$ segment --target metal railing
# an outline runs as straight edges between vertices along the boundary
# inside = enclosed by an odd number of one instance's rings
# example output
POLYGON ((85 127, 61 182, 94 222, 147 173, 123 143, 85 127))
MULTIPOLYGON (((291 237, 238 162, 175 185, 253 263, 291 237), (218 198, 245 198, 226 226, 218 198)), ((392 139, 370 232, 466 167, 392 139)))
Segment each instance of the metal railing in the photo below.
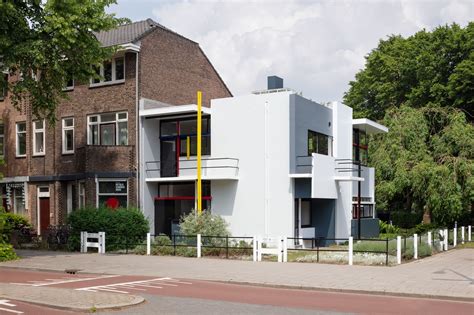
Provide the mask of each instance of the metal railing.
MULTIPOLYGON (((235 158, 226 158, 228 157, 221 158, 203 157, 202 160, 202 164, 201 168, 205 171, 211 169, 234 169, 237 176, 239 168, 239 159, 235 158)), ((147 177, 161 177, 162 161, 149 161, 145 162, 145 170, 147 177)), ((175 164, 179 166, 179 170, 180 172, 188 170, 197 170, 197 165, 192 165, 197 163, 197 159, 193 159, 183 159, 178 161, 180 162, 175 164)), ((166 162, 164 163, 171 164, 166 162)), ((175 165, 173 162, 173 166, 175 165)))

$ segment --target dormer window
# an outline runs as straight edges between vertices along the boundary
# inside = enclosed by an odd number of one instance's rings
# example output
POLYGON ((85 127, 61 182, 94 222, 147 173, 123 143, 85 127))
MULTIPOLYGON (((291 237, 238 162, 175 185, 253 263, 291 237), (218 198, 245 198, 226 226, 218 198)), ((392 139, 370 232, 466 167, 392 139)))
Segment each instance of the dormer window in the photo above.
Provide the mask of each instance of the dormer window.
POLYGON ((122 57, 116 57, 111 60, 105 61, 102 65, 98 67, 94 67, 96 74, 101 78, 95 78, 91 79, 90 86, 97 86, 118 83, 125 82, 125 63, 123 55, 122 57))

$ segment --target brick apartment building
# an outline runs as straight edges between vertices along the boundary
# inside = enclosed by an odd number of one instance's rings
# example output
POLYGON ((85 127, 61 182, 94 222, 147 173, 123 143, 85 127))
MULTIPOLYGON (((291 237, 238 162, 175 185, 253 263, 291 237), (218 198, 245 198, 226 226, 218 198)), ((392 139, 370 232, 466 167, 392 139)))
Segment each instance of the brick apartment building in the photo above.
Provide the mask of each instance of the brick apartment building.
POLYGON ((179 105, 195 103, 197 90, 204 91, 204 104, 209 106, 210 99, 232 96, 230 92, 197 43, 182 36, 148 19, 119 27, 111 31, 99 33, 97 37, 104 46, 120 46, 119 51, 99 69, 104 80, 85 82, 67 82, 68 99, 63 101, 57 109, 57 122, 53 127, 46 121, 35 119, 27 102, 18 110, 12 107, 8 94, 0 95, 0 151, 5 163, 0 169, 3 174, 0 184, 4 206, 7 210, 27 217, 40 235, 49 225, 63 224, 69 212, 85 205, 97 206, 105 203, 111 206, 138 205, 138 149, 137 114, 139 106, 151 99, 154 104, 161 103, 179 105))

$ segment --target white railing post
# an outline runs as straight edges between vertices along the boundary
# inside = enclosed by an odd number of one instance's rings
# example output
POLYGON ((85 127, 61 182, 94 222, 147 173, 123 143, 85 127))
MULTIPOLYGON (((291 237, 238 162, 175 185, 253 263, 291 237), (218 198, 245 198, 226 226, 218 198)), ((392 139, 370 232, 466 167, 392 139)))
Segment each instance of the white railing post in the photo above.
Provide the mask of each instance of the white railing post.
POLYGON ((427 242, 430 248, 432 247, 432 233, 430 230, 428 233, 428 238, 427 242))
POLYGON ((262 251, 261 253, 262 245, 262 236, 258 236, 257 247, 257 261, 262 261, 262 251))
POLYGON ((283 257, 283 262, 288 262, 288 238, 286 237, 285 236, 283 244, 284 248, 283 257))
POLYGON ((147 233, 147 240, 146 255, 151 255, 151 233, 147 233))
POLYGON ((468 240, 470 243, 471 239, 471 225, 469 225, 468 228, 468 240))
POLYGON ((463 245, 465 242, 465 228, 463 225, 461 228, 461 241, 463 245))
POLYGON ((281 236, 279 236, 278 239, 278 262, 283 262, 283 245, 282 243, 283 241, 281 236))
POLYGON ((453 230, 453 247, 456 247, 457 245, 457 230, 456 226, 453 230))
POLYGON ((439 230, 439 234, 438 232, 440 240, 439 243, 439 249, 440 251, 444 250, 444 232, 443 230, 439 230), (440 239, 442 238, 443 240, 440 239))
POLYGON ((105 232, 99 232, 99 254, 105 254, 105 232))
POLYGON ((201 258, 201 248, 202 244, 201 239, 201 234, 197 234, 196 243, 197 241, 197 258, 201 258))
POLYGON ((80 233, 81 241, 81 245, 80 249, 81 253, 87 253, 87 249, 86 242, 87 242, 86 235, 87 232, 81 231, 80 233))
POLYGON ((414 246, 414 259, 418 259, 418 235, 416 234, 414 234, 413 244, 414 246))
POLYGON ((256 262, 257 260, 257 236, 253 236, 253 261, 256 262))
POLYGON ((446 252, 448 249, 448 238, 449 234, 448 229, 445 229, 444 232, 444 246, 446 252))
POLYGON ((351 236, 349 237, 349 241, 348 258, 348 263, 349 265, 353 265, 353 237, 351 236))
POLYGON ((397 236, 397 264, 401 264, 401 236, 397 236))

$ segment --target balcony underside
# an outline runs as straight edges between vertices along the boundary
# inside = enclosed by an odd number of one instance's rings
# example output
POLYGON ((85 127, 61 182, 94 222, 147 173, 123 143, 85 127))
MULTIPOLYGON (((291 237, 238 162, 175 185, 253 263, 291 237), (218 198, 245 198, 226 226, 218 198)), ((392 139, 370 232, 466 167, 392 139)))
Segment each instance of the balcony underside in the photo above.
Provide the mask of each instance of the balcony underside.
MULTIPOLYGON (((179 176, 177 177, 151 177, 146 179, 146 182, 176 182, 191 181, 195 181, 197 180, 197 176, 179 176)), ((239 179, 238 176, 202 176, 202 180, 232 180, 234 181, 239 179)))

